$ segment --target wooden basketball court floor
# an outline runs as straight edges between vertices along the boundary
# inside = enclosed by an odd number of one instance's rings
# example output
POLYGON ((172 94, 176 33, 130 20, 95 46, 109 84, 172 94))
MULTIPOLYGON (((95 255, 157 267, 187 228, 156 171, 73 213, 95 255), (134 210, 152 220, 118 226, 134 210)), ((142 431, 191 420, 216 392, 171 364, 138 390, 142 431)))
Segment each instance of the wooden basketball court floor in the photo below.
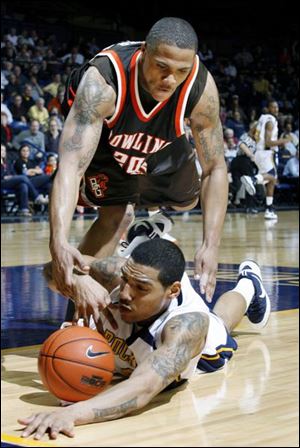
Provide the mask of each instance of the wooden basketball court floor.
MULTIPOLYGON (((165 392, 156 397, 145 409, 119 420, 76 427, 74 440, 61 435, 56 441, 50 441, 47 435, 40 441, 21 438, 21 428, 16 418, 36 412, 55 410, 58 402, 42 385, 37 370, 37 356, 40 345, 47 336, 58 328, 64 316, 67 301, 47 289, 41 274, 42 264, 50 259, 48 248, 49 227, 47 220, 2 223, 2 264, 1 273, 2 339, 2 446, 7 446, 140 447, 172 446, 179 447, 276 447, 299 446, 298 432, 298 279, 299 275, 298 264, 298 211, 281 211, 277 222, 264 221, 263 215, 227 214, 219 260, 218 282, 216 296, 234 286, 239 263, 246 258, 253 258, 261 265, 265 286, 271 298, 272 308, 271 318, 266 328, 260 333, 253 331, 245 317, 235 334, 240 348, 223 371, 195 376, 188 385, 175 392, 165 392)), ((194 214, 185 222, 180 215, 175 217, 175 225, 172 233, 178 240, 186 256, 189 273, 192 274, 194 248, 201 242, 202 216, 194 214)), ((72 244, 76 244, 92 221, 79 218, 73 221, 72 232, 72 244)))

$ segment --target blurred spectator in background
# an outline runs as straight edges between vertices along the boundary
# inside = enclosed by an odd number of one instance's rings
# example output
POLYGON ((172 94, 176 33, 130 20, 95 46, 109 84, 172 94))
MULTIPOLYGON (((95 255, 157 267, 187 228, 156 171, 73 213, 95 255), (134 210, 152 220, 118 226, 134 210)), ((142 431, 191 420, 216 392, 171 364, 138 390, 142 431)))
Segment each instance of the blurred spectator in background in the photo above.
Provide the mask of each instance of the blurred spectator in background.
POLYGON ((12 140, 13 136, 12 129, 8 123, 8 118, 6 113, 1 110, 1 143, 10 148, 12 147, 12 140))
POLYGON ((242 134, 246 132, 246 128, 244 123, 238 110, 234 110, 232 117, 228 117, 225 122, 225 126, 228 128, 232 129, 234 131, 234 135, 238 140, 242 134))
POLYGON ((297 135, 293 132, 292 131, 292 124, 290 120, 286 120, 284 126, 284 130, 282 134, 280 135, 280 139, 290 138, 290 141, 288 141, 284 144, 284 148, 289 151, 292 156, 295 156, 299 145, 299 139, 297 135))
POLYGON ((58 152, 58 148, 61 131, 58 130, 58 126, 57 119, 54 117, 49 119, 49 129, 45 134, 45 148, 46 152, 50 153, 54 153, 57 154, 58 152))
POLYGON ((287 162, 284 168, 283 172, 283 176, 285 176, 299 178, 299 147, 296 152, 295 156, 291 157, 287 162))
POLYGON ((234 136, 234 131, 231 129, 225 129, 224 134, 224 154, 228 170, 229 172, 230 166, 230 165, 232 161, 236 155, 237 151, 237 140, 234 136))
POLYGON ((7 37, 8 41, 11 42, 14 47, 16 47, 17 46, 18 38, 17 34, 16 29, 15 27, 11 27, 9 32, 6 37, 7 37))
POLYGON ((61 57, 61 61, 69 65, 82 65, 84 62, 84 56, 80 53, 79 52, 79 48, 76 46, 72 47, 72 48, 70 53, 68 53, 61 57))
POLYGON ((224 61, 224 74, 232 78, 236 78, 237 74, 237 70, 234 64, 228 59, 224 61))
POLYGON ((256 121, 251 126, 248 132, 244 133, 239 140, 237 147, 237 155, 232 161, 230 167, 230 171, 232 175, 232 183, 230 187, 233 196, 232 201, 235 205, 239 205, 242 198, 245 200, 246 213, 257 213, 258 211, 256 207, 257 201, 262 199, 265 196, 263 184, 264 180, 273 180, 274 184, 276 183, 276 179, 268 175, 263 176, 258 173, 258 169, 255 163, 255 159, 256 143, 255 139, 256 133, 256 121))
POLYGON ((50 95, 50 99, 56 97, 58 93, 58 89, 61 84, 61 75, 58 73, 52 75, 52 82, 46 85, 43 89, 44 92, 49 94, 50 95))
POLYGON ((249 67, 254 61, 253 57, 251 53, 248 48, 244 47, 243 46, 242 50, 235 55, 234 60, 236 63, 238 68, 244 68, 242 69, 249 67))
POLYGON ((14 65, 13 72, 15 75, 17 79, 19 85, 20 85, 22 89, 23 87, 29 80, 27 76, 25 76, 20 65, 14 65))
POLYGON ((4 190, 9 190, 15 193, 18 205, 18 216, 27 217, 31 216, 32 214, 29 209, 29 199, 31 199, 35 204, 44 205, 48 203, 48 199, 38 192, 31 182, 29 178, 24 174, 17 175, 14 169, 11 164, 7 161, 6 154, 6 149, 5 145, 1 144, 1 195, 6 191, 4 190))
POLYGON ((270 83, 266 77, 264 72, 259 72, 258 74, 254 75, 254 80, 252 84, 253 86, 253 92, 256 97, 257 104, 261 104, 262 100, 267 97, 270 92, 270 83))
POLYGON ((57 95, 55 97, 51 98, 47 105, 47 108, 50 113, 51 113, 52 109, 55 108, 57 109, 62 118, 62 104, 64 97, 65 87, 62 85, 60 85, 58 89, 57 95))
MULTIPOLYGON (((235 111, 239 112, 241 119, 244 123, 247 119, 247 117, 244 111, 244 110, 239 103, 239 97, 237 94, 233 94, 235 95, 232 95, 231 102, 229 105, 228 110, 228 115, 229 117, 233 117, 235 111)), ((230 127, 232 126, 227 126, 230 127)))
POLYGON ((19 150, 21 146, 24 142, 30 145, 30 159, 34 159, 37 157, 42 158, 45 151, 45 140, 44 133, 39 130, 40 126, 39 122, 36 120, 32 120, 30 123, 30 129, 22 131, 14 137, 12 144, 15 149, 19 150))
POLYGON ((29 110, 35 103, 35 102, 32 96, 32 86, 28 83, 26 84, 25 84, 22 95, 22 101, 24 106, 26 110, 26 115, 27 115, 29 110))
POLYGON ((26 114, 26 109, 23 104, 22 97, 21 95, 15 95, 13 98, 13 103, 12 101, 11 109, 13 117, 14 125, 13 127, 16 128, 16 123, 20 122, 24 125, 28 124, 27 123, 26 114))
POLYGON ((9 73, 7 76, 8 81, 9 81, 7 85, 5 86, 4 93, 5 100, 9 100, 12 97, 17 94, 21 94, 22 90, 18 82, 17 78, 14 73, 9 73))
POLYGON ((4 100, 4 96, 2 92, 1 93, 1 112, 5 113, 7 117, 7 123, 10 125, 12 123, 13 119, 12 113, 10 109, 8 107, 3 101, 4 100))
POLYGON ((45 132, 48 128, 48 125, 49 113, 46 107, 45 106, 45 100, 42 98, 38 98, 33 106, 31 107, 30 108, 28 112, 28 116, 31 121, 33 120, 37 120, 38 121, 40 125, 40 129, 45 132))
POLYGON ((199 49, 198 54, 200 58, 200 59, 205 65, 208 69, 210 68, 213 62, 214 58, 214 56, 212 50, 208 48, 207 44, 204 42, 202 42, 199 49))
POLYGON ((35 75, 31 75, 30 78, 31 91, 31 95, 32 99, 36 102, 37 99, 44 96, 44 93, 42 89, 39 85, 37 78, 35 75))
MULTIPOLYGON (((43 171, 39 164, 39 161, 34 159, 29 159, 30 151, 29 145, 25 144, 20 147, 19 153, 19 157, 14 163, 14 168, 16 173, 21 175, 22 174, 27 176, 37 190, 42 191, 48 196, 50 192, 52 184, 51 178, 46 174, 43 171)), ((48 201, 44 203, 48 203, 48 201)))
POLYGON ((57 168, 58 164, 58 158, 56 154, 48 154, 47 159, 46 165, 44 169, 45 174, 46 174, 49 176, 53 175, 57 168))

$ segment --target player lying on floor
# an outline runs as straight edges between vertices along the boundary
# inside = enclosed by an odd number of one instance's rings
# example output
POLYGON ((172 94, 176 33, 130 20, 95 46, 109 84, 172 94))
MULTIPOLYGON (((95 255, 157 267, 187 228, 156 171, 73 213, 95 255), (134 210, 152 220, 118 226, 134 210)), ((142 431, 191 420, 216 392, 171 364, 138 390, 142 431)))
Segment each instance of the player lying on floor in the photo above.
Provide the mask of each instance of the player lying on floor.
MULTIPOLYGON (((74 426, 90 423, 117 419, 146 406, 153 398, 167 387, 173 387, 186 381, 197 369, 203 372, 211 372, 223 367, 237 348, 237 342, 229 335, 245 314, 257 329, 265 326, 270 314, 270 301, 262 283, 261 274, 258 264, 248 260, 241 263, 237 283, 234 289, 222 294, 211 312, 203 300, 193 288, 186 273, 183 253, 177 245, 164 239, 157 238, 143 243, 134 249, 129 259, 111 258, 91 261, 90 275, 110 292, 119 284, 118 303, 109 311, 114 319, 114 327, 101 311, 100 319, 103 330, 122 340, 126 351, 122 350, 121 358, 116 354, 116 370, 121 373, 132 372, 128 378, 107 390, 88 400, 76 403, 51 413, 38 413, 18 420, 20 424, 25 425, 22 436, 27 437, 34 433, 34 439, 40 439, 48 430, 51 438, 55 439, 60 432, 72 437, 74 436, 74 426)), ((83 290, 85 286, 85 275, 73 274, 83 290)), ((80 316, 81 302, 77 316, 88 318, 89 310, 85 309, 84 315, 80 316)), ((50 268, 46 271, 51 285, 50 268)), ((80 301, 80 294, 72 300, 80 301)), ((91 326, 95 328, 94 322, 91 318, 91 326)))

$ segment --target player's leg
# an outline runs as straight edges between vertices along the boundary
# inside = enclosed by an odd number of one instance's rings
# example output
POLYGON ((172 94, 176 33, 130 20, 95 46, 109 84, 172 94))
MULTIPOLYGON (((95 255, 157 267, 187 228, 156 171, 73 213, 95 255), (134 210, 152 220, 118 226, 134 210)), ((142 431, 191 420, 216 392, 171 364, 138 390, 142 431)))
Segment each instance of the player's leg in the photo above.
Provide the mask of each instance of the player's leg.
POLYGON ((134 210, 133 205, 129 204, 127 205, 119 205, 103 206, 99 211, 99 215, 85 235, 79 245, 78 249, 84 254, 94 256, 97 258, 102 258, 113 254, 123 234, 127 229, 131 223, 134 217, 134 210))
POLYGON ((223 294, 218 300, 212 311, 222 319, 228 331, 232 331, 241 320, 245 313, 254 327, 259 329, 264 327, 267 323, 270 313, 270 300, 262 282, 261 272, 259 266, 254 262, 250 260, 246 260, 240 264, 238 280, 234 289, 223 294))
POLYGON ((180 211, 191 210, 196 206, 199 200, 200 192, 200 185, 199 176, 196 167, 194 154, 192 157, 183 163, 179 170, 175 170, 175 172, 158 175, 146 175, 139 178, 140 206, 154 211, 149 218, 138 219, 128 228, 127 242, 130 246, 124 247, 121 251, 123 256, 128 256, 136 245, 141 243, 144 239, 158 237, 167 239, 174 241, 175 239, 169 235, 173 224, 171 217, 160 207, 168 207, 174 210, 180 211))

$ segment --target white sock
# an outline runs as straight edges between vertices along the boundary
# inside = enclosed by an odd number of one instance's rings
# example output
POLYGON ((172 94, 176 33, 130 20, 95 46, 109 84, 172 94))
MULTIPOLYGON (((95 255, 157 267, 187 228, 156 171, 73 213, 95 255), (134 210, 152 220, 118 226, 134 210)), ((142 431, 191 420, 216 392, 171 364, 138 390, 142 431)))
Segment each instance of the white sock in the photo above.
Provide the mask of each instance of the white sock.
POLYGON ((263 184, 264 180, 263 176, 261 174, 257 174, 256 176, 255 174, 256 181, 257 179, 257 184, 263 184))
POLYGON ((266 204, 269 208, 273 203, 273 197, 271 196, 266 196, 266 204))
POLYGON ((150 217, 157 214, 160 210, 158 209, 154 210, 148 210, 149 217, 150 217))
POLYGON ((237 284, 233 290, 231 291, 234 291, 242 295, 244 298, 246 302, 247 307, 246 308, 246 312, 248 308, 255 292, 254 286, 251 280, 246 278, 242 278, 237 284))

